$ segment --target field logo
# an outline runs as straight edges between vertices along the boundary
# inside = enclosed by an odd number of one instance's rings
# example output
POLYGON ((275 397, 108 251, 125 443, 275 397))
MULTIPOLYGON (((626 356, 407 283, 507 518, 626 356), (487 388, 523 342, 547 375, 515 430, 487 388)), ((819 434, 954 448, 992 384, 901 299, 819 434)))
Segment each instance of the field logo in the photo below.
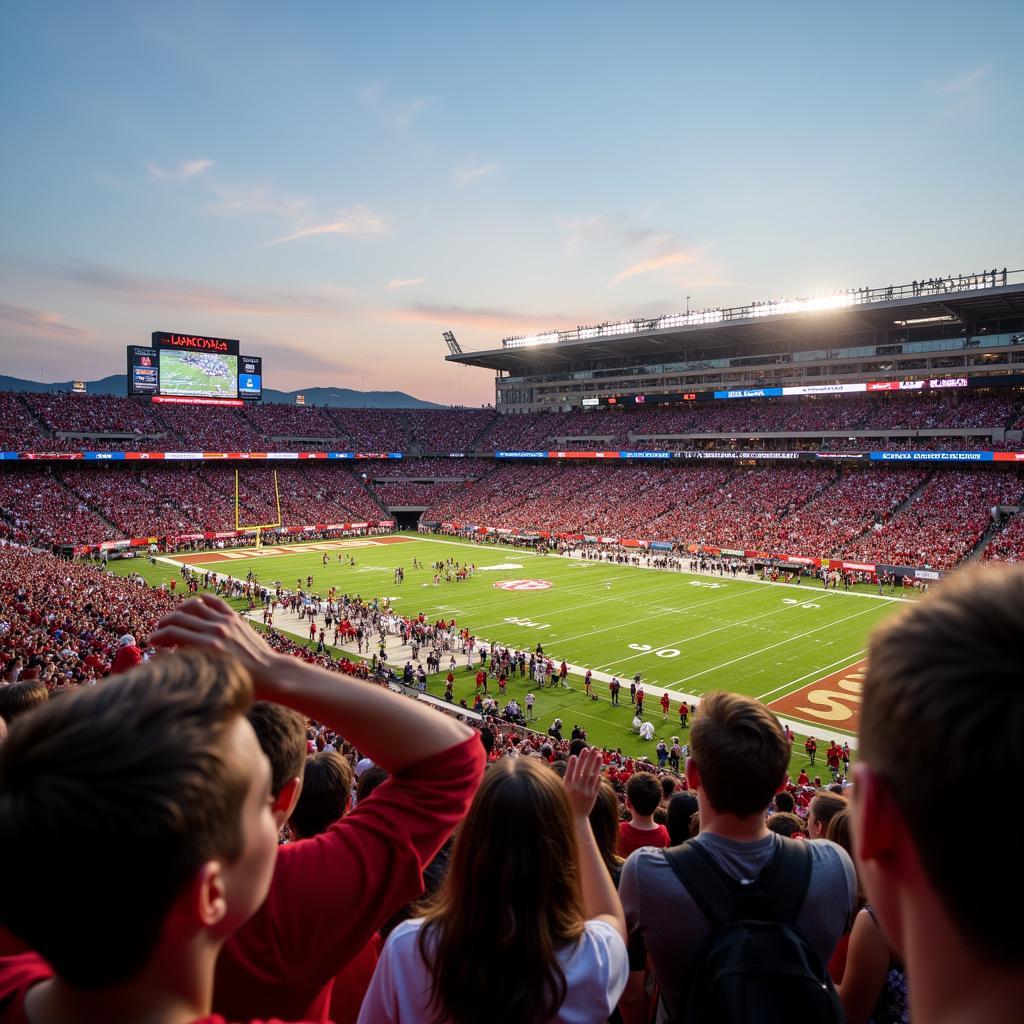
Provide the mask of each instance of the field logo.
POLYGON ((510 591, 541 591, 550 589, 553 585, 550 581, 535 579, 523 579, 519 580, 508 580, 492 584, 495 589, 510 591))
POLYGON ((821 678, 791 693, 770 702, 767 707, 779 714, 788 714, 805 721, 818 723, 825 727, 830 726, 856 733, 858 729, 862 690, 866 661, 862 659, 844 669, 821 678))

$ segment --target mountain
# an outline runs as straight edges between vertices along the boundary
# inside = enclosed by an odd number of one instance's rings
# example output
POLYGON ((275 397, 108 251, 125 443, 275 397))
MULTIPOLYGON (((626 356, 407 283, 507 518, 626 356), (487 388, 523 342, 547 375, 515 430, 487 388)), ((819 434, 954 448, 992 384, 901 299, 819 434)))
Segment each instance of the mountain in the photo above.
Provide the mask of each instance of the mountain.
MULTIPOLYGON (((303 394, 307 405, 328 406, 346 408, 381 408, 436 409, 446 407, 438 404, 424 401, 400 391, 373 391, 365 392, 342 388, 324 387, 314 387, 287 392, 267 388, 263 393, 263 401, 295 404, 296 395, 303 394)), ((71 392, 73 382, 44 383, 0 375, 0 391, 51 392, 71 392)), ((120 374, 86 382, 87 393, 94 394, 122 396, 126 395, 126 375, 120 374)))

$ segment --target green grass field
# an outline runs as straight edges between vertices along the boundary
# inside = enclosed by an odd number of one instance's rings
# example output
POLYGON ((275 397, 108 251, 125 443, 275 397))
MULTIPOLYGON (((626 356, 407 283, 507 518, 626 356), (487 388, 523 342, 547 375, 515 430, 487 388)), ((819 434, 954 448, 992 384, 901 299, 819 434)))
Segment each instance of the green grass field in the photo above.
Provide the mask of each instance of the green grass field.
MULTIPOLYGON (((698 696, 719 688, 744 693, 772 704, 859 663, 864 656, 867 634, 900 603, 864 593, 824 592, 818 584, 771 585, 744 578, 719 578, 541 556, 517 549, 408 534, 399 539, 361 540, 329 549, 330 565, 322 566, 322 549, 253 554, 252 549, 223 553, 227 558, 195 566, 242 578, 252 569, 265 586, 280 580, 287 589, 312 574, 315 592, 325 593, 330 586, 363 598, 388 597, 401 614, 454 619, 486 641, 533 651, 539 641, 557 663, 564 658, 575 670, 594 669, 599 703, 584 699, 580 674, 570 675, 571 690, 537 690, 537 723, 545 729, 556 716, 564 719, 566 735, 576 721, 600 744, 652 755, 654 743, 644 743, 631 733, 628 683, 638 671, 645 685, 663 687, 673 694, 698 696), (471 580, 433 585, 431 563, 450 557, 478 568, 471 580), (606 678, 613 673, 623 680, 622 707, 610 706, 606 678), (516 580, 541 581, 542 589, 503 589, 516 580), (337 561, 339 550, 355 556, 354 568, 337 561), (394 567, 405 567, 405 584, 393 583, 394 567), (412 570, 414 556, 429 568, 412 570)), ((844 739, 856 732, 856 714, 844 721, 819 710, 812 697, 802 711, 775 707, 799 733, 814 733, 822 750, 830 738, 844 739)), ((668 722, 663 722, 657 695, 649 691, 643 718, 653 721, 658 739, 680 733, 676 698, 668 722)), ((174 565, 137 559, 111 565, 119 572, 140 571, 154 584, 178 575, 174 565)), ((472 700, 473 683, 460 657, 455 696, 472 700)), ((509 685, 509 695, 522 699, 530 681, 517 679, 509 685)), ((430 680, 430 691, 441 694, 443 674, 430 680)), ((794 770, 807 763, 798 742, 794 770)), ((817 775, 824 771, 819 750, 817 775)))

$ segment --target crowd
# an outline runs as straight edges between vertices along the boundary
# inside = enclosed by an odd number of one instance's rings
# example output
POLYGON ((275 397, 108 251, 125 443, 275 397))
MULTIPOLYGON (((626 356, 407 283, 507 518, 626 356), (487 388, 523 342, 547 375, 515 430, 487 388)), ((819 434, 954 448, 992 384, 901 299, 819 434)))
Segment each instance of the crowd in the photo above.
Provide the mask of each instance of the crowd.
MULTIPOLYGON (((720 464, 657 466, 644 463, 569 462, 536 464, 500 463, 474 480, 455 470, 478 473, 494 465, 481 460, 430 460, 429 468, 417 472, 415 460, 374 464, 378 482, 362 469, 315 463, 243 466, 239 478, 239 522, 245 526, 274 524, 278 517, 271 469, 277 469, 282 526, 381 521, 392 506, 424 507, 423 522, 450 522, 515 530, 617 537, 949 569, 971 553, 991 524, 992 506, 1019 504, 1024 484, 1015 470, 937 469, 788 464, 751 468, 720 464)), ((7 469, 0 475, 0 535, 52 545, 235 529, 235 469, 215 462, 195 469, 176 465, 144 467, 72 465, 7 469)), ((988 558, 1013 549, 1013 532, 1003 546, 992 544, 988 558)))
POLYGON ((900 565, 924 565, 942 569, 953 568, 974 549, 993 522, 992 509, 1000 505, 1019 505, 1024 489, 1020 476, 1012 473, 976 472, 965 470, 953 470, 934 475, 894 517, 849 543, 849 557, 858 560, 900 565))
POLYGON ((424 520, 547 532, 612 536, 864 561, 951 568, 973 550, 989 526, 993 504, 1016 505, 1022 498, 1024 483, 1015 471, 925 470, 912 467, 852 468, 840 472, 831 466, 728 469, 717 465, 653 468, 648 465, 569 464, 528 467, 503 466, 471 488, 449 493, 423 515, 424 520))
MULTIPOLYGON (((1020 889, 1008 883, 1023 852, 1018 828, 979 849, 975 832, 948 826, 951 805, 996 821, 1004 790, 975 781, 1017 777, 1020 765, 1018 665, 1005 654, 1022 646, 1024 569, 971 570, 890 618, 872 635, 863 692, 860 750, 851 788, 789 786, 790 738, 762 704, 731 693, 708 694, 691 726, 683 782, 588 747, 585 738, 532 737, 494 722, 475 732, 456 719, 365 682, 270 648, 226 606, 207 598, 147 612, 135 623, 89 588, 98 571, 81 569, 68 602, 89 598, 89 617, 68 613, 69 629, 107 636, 131 625, 149 646, 179 648, 96 685, 39 687, 5 696, 0 769, 0 1012, 11 1024, 55 1020, 222 1024, 226 1020, 529 1022, 691 1020, 1016 1021, 1023 992, 1020 889), (107 923, 104 943, 94 941, 99 918, 107 923)), ((65 612, 58 592, 61 563, 44 561, 37 592, 22 582, 24 553, 0 551, 0 586, 11 576, 21 629, 46 635, 65 612), (55 608, 55 620, 23 624, 39 608, 55 608)))
POLYGON ((792 446, 829 449, 878 446, 881 438, 819 438, 820 432, 961 429, 976 429, 991 432, 971 439, 917 437, 895 443, 916 447, 1005 447, 992 433, 1024 424, 1024 402, 1017 394, 924 392, 775 398, 643 408, 499 415, 492 409, 457 408, 432 410, 360 409, 256 403, 237 408, 164 404, 156 407, 137 399, 65 393, 2 393, 0 443, 15 450, 70 451, 84 447, 98 449, 241 451, 354 450, 366 452, 411 451, 436 454, 504 450, 592 450, 688 448, 781 431, 797 435, 782 442, 792 446), (720 435, 714 440, 699 440, 701 435, 720 435))
POLYGON ((988 561, 995 561, 1018 562, 1024 561, 1024 515, 1017 513, 1007 520, 1000 530, 992 536, 982 553, 982 558, 988 561))

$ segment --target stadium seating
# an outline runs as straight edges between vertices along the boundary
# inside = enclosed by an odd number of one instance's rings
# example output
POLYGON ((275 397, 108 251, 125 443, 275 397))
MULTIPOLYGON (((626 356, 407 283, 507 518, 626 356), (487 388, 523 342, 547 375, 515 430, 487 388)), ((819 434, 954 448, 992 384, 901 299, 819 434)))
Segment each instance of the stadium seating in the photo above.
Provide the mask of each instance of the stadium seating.
POLYGON ((1008 520, 998 532, 994 534, 985 547, 982 553, 982 559, 989 561, 996 561, 1019 562, 1024 561, 1024 515, 1017 513, 1008 520))

